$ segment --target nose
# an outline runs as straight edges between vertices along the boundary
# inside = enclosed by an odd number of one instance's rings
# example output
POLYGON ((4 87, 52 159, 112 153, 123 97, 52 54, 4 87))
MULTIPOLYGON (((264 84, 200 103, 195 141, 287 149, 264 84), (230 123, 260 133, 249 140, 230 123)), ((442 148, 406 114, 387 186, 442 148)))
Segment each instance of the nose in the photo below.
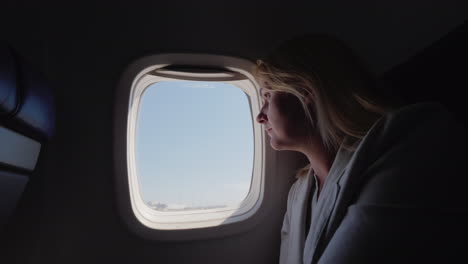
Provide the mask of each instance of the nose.
POLYGON ((260 113, 257 115, 256 120, 257 122, 261 124, 265 123, 268 119, 266 114, 264 112, 264 106, 262 106, 261 110, 260 108, 260 113))

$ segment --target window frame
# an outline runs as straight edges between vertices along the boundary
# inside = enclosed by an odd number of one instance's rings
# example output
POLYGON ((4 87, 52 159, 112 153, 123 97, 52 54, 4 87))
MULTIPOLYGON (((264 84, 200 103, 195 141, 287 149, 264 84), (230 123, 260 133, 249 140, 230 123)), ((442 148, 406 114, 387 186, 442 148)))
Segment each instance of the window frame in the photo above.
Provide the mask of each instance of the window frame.
POLYGON ((116 100, 114 125, 115 133, 114 153, 116 167, 118 208, 123 218, 129 227, 138 234, 151 239, 162 240, 178 240, 197 239, 221 236, 240 232, 259 223, 268 212, 265 194, 265 133, 261 125, 254 121, 261 108, 261 98, 258 91, 258 85, 250 72, 253 67, 253 63, 244 59, 219 55, 203 54, 160 54, 142 58, 134 62, 125 70, 119 83, 116 100), (136 124, 141 96, 146 88, 159 81, 177 81, 180 80, 215 81, 233 84, 243 90, 248 96, 251 109, 254 141, 254 157, 252 181, 249 193, 239 208, 232 207, 180 212, 162 212, 152 209, 144 203, 139 192, 134 153, 136 124), (187 67, 182 70, 167 69, 170 65, 187 67), (193 221, 186 221, 187 215, 191 215, 193 221), (164 222, 164 218, 175 222, 170 223, 164 222), (202 71, 207 68, 216 70, 202 71), (216 232, 206 232, 210 230, 216 230, 216 232))

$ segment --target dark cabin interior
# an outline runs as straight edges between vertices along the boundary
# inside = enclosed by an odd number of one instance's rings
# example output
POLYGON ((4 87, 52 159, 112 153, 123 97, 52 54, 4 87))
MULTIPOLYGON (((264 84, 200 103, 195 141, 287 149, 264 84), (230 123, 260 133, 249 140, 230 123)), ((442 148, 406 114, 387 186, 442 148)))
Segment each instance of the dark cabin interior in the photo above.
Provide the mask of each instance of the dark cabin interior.
MULTIPOLYGON (((383 4, 366 1, 360 4, 330 2, 317 4, 291 3, 285 5, 268 1, 250 2, 220 2, 212 1, 179 3, 164 1, 117 2, 108 4, 87 2, 25 1, 20 3, 8 3, 1 13, 2 43, 8 45, 19 61, 43 75, 52 91, 55 105, 55 131, 50 139, 39 131, 24 129, 25 135, 44 142, 36 168, 29 176, 29 180, 14 210, 0 229, 2 263, 278 263, 279 231, 285 206, 284 201, 278 197, 279 211, 272 214, 269 222, 254 229, 224 238, 176 242, 152 241, 141 238, 130 232, 120 218, 117 210, 113 158, 114 141, 112 141, 114 90, 124 68, 135 59, 145 55, 169 52, 190 52, 232 55, 254 60, 288 37, 307 32, 328 32, 342 37, 363 56, 380 80, 382 90, 402 97, 406 102, 439 101, 467 125, 468 119, 464 93, 468 85, 466 76, 468 56, 468 1, 422 1, 414 2, 396 1, 383 4)), ((21 122, 1 123, 13 129, 23 130, 21 122)), ((283 198, 288 194, 285 189, 280 191, 283 198)))

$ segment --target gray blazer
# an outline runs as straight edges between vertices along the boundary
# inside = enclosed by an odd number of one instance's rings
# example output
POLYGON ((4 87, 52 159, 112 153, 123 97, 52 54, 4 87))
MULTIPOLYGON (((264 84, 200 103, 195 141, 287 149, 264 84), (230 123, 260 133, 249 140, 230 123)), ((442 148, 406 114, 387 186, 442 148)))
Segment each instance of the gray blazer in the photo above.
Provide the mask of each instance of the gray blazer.
MULTIPOLYGON (((302 263, 334 264, 347 263, 443 263, 464 256, 459 253, 468 250, 466 242, 468 238, 468 223, 466 199, 468 178, 465 169, 468 162, 466 152, 468 148, 465 130, 441 104, 428 102, 405 106, 382 117, 375 123, 364 138, 358 142, 356 150, 352 153, 340 147, 318 201, 313 210, 310 230, 305 241, 294 237, 296 233, 305 232, 303 217, 306 209, 303 202, 299 202, 295 209, 291 200, 298 199, 297 194, 291 193, 288 199, 288 211, 285 216, 282 233, 281 263, 288 263, 287 247, 294 249, 303 246, 302 263)), ((290 190, 300 189, 299 180, 290 190)), ((309 180, 310 192, 316 187, 309 180)))

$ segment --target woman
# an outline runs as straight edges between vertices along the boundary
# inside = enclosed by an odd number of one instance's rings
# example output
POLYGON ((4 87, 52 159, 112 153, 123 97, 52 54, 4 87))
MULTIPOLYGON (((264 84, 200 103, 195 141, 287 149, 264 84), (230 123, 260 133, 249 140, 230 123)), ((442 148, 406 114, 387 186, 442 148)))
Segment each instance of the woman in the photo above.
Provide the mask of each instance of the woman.
POLYGON ((277 150, 291 150, 300 152, 307 156, 310 164, 298 172, 297 179, 290 190, 281 235, 280 263, 400 263, 408 261, 419 261, 425 257, 430 260, 435 260, 439 257, 450 258, 461 243, 439 230, 442 226, 455 232, 463 230, 462 222, 458 223, 467 208, 462 202, 465 156, 463 152, 467 145, 462 128, 440 104, 430 102, 404 106, 397 100, 379 93, 372 77, 348 48, 336 39, 321 34, 295 38, 283 44, 266 58, 258 61, 254 74, 260 86, 263 105, 256 120, 263 125, 270 139, 271 146, 277 150), (439 176, 451 174, 450 182, 439 176), (459 181, 460 185, 454 184, 453 180, 459 181), (434 246, 438 251, 431 251, 434 246))

